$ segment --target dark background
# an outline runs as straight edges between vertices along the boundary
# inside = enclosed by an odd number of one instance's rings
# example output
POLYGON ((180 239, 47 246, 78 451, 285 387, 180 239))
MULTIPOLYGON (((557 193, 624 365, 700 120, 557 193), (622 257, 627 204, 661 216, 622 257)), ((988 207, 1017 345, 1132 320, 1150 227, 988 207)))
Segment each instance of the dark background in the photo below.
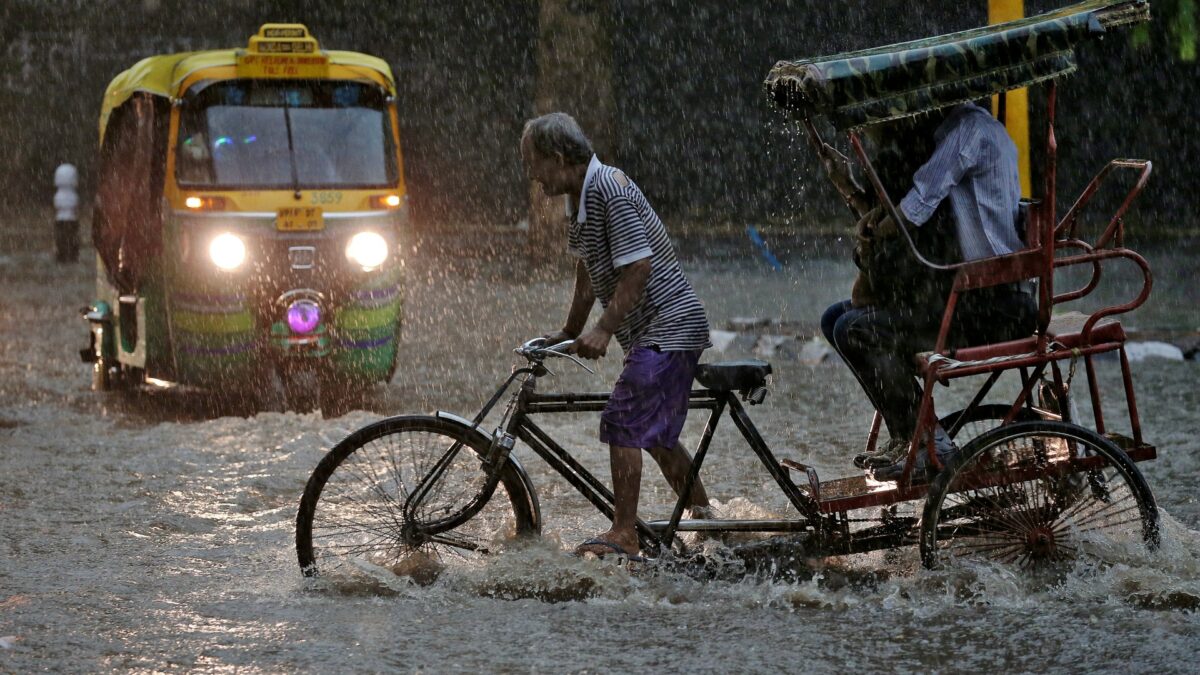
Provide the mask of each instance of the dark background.
MULTIPOLYGON (((520 0, 428 2, 215 0, 205 3, 176 0, 6 0, 0 8, 0 145, 6 153, 0 164, 0 215, 27 214, 50 203, 53 167, 68 160, 81 168, 83 200, 90 200, 96 147, 98 106, 108 80, 140 58, 158 53, 242 46, 264 21, 305 22, 325 48, 365 51, 387 59, 397 75, 405 167, 417 225, 431 231, 457 225, 508 226, 524 218, 528 195, 516 148, 522 123, 532 115, 537 73, 538 2, 520 0)), ((842 216, 807 147, 766 99, 760 84, 774 62, 927 36, 986 24, 986 1, 804 0, 769 2, 611 0, 613 81, 616 102, 615 157, 604 158, 625 168, 639 183, 665 218, 694 227, 757 224, 802 231, 828 228, 831 214, 842 216)), ((1141 231, 1163 236, 1194 232, 1195 165, 1200 158, 1195 105, 1200 67, 1180 56, 1180 35, 1193 0, 1152 1, 1156 21, 1140 32, 1123 30, 1079 50, 1080 73, 1060 83, 1060 201, 1074 194, 1109 157, 1143 157, 1155 160, 1155 174, 1133 220, 1141 231)), ((1026 1, 1027 15, 1068 3, 1026 1)), ((1038 114, 1031 124, 1035 150, 1045 133, 1038 114)), ((1030 108, 1038 110, 1044 90, 1035 88, 1030 108)))

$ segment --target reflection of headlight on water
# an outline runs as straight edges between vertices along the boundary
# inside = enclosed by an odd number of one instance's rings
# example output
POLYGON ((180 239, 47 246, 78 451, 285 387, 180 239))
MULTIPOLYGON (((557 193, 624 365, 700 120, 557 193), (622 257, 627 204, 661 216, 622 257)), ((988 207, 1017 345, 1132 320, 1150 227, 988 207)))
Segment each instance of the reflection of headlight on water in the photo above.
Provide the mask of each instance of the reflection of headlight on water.
POLYGON ((346 255, 349 260, 367 270, 379 267, 388 258, 388 246, 386 240, 379 234, 367 231, 358 233, 351 238, 346 248, 346 255))
POLYGON ((246 255, 245 245, 241 238, 231 233, 222 233, 213 239, 209 246, 210 258, 216 266, 224 270, 232 270, 237 268, 245 261, 246 255))

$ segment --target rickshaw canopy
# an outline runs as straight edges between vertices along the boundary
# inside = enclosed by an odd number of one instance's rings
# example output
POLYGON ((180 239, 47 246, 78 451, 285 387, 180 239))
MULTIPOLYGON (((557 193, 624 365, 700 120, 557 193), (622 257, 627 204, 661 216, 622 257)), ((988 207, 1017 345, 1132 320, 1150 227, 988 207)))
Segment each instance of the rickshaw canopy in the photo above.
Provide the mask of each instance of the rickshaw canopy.
POLYGON ((1071 74, 1077 67, 1073 48, 1082 41, 1105 34, 1109 28, 1149 20, 1149 0, 1090 0, 1042 14, 991 26, 875 48, 797 61, 779 61, 771 70, 765 84, 776 105, 810 116, 825 116, 841 131, 907 117, 1071 74))
POLYGON ((107 87, 102 105, 99 123, 101 140, 113 111, 138 92, 168 98, 181 95, 189 77, 202 70, 221 67, 236 67, 239 77, 248 69, 253 69, 255 77, 285 77, 284 71, 273 72, 262 64, 266 60, 302 62, 289 70, 298 78, 313 77, 320 67, 331 65, 370 70, 382 76, 389 94, 395 94, 394 77, 388 64, 380 58, 352 51, 322 50, 306 28, 299 24, 265 24, 250 40, 247 48, 200 51, 152 56, 141 60, 115 77, 107 87))

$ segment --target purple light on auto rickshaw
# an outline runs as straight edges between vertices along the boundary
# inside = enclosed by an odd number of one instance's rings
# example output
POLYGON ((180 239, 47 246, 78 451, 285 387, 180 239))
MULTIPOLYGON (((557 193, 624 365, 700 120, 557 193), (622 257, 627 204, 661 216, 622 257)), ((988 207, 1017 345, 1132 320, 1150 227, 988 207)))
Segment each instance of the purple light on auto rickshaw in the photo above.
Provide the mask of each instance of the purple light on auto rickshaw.
POLYGON ((292 332, 299 334, 308 334, 314 331, 319 323, 321 316, 320 307, 314 302, 310 300, 299 300, 292 303, 287 310, 286 317, 287 323, 292 332))

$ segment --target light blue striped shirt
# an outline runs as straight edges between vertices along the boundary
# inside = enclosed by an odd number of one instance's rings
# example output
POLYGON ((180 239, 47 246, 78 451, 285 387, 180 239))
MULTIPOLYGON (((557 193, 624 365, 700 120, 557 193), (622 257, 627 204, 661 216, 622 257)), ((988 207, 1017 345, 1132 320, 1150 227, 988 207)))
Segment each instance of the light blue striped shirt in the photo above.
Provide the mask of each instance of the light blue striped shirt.
POLYGON ((948 197, 955 224, 962 260, 971 260, 1006 254, 1023 248, 1016 229, 1020 192, 1016 148, 1003 126, 984 109, 971 102, 955 107, 935 132, 936 148, 931 158, 915 173, 912 188, 902 200, 899 206, 905 217, 914 224, 921 225, 928 221, 940 203, 948 197))

